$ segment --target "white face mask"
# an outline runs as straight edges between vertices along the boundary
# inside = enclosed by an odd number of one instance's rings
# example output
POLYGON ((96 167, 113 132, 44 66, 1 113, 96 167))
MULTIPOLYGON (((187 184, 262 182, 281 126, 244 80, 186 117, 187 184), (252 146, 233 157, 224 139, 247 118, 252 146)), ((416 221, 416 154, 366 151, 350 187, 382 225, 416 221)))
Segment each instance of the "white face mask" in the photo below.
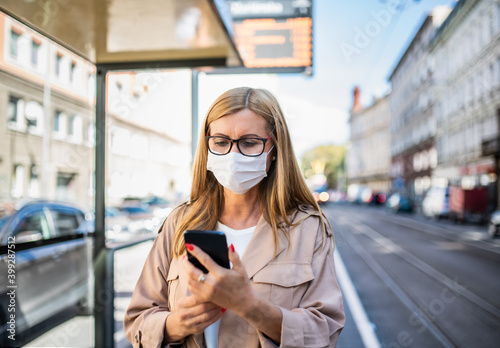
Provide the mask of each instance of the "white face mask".
POLYGON ((238 152, 231 152, 226 155, 215 155, 209 151, 208 156, 207 169, 212 171, 219 183, 226 188, 237 194, 243 194, 259 183, 267 174, 266 170, 267 164, 267 156, 271 151, 274 146, 267 152, 265 152, 259 156, 253 157, 245 156, 238 152))

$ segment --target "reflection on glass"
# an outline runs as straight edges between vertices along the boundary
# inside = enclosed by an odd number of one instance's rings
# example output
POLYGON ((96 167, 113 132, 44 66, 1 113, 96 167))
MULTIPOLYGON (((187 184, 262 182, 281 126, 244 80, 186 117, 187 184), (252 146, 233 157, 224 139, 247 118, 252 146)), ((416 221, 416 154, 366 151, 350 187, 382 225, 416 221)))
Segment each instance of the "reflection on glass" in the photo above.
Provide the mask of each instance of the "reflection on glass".
MULTIPOLYGON (((0 346, 20 346, 37 336, 42 335, 30 346, 73 346, 72 342, 62 341, 52 334, 51 338, 43 337, 44 330, 56 329, 61 321, 82 319, 90 322, 88 316, 74 316, 91 313, 93 289, 91 249, 92 243, 93 222, 89 213, 93 205, 94 150, 95 142, 94 119, 94 87, 87 84, 95 73, 95 67, 64 48, 47 39, 0 12, 0 22, 6 29, 0 33, 0 42, 6 49, 0 53, 0 98, 6 102, 0 105, 0 144, 0 258, 16 260, 11 262, 0 262, 0 321, 7 323, 2 313, 14 314, 15 340, 4 341, 11 333, 3 324, 0 333, 0 346), (15 289, 15 313, 3 305, 11 303, 2 300, 11 289, 15 289)), ((92 335, 89 334, 83 345, 92 346, 92 335)))

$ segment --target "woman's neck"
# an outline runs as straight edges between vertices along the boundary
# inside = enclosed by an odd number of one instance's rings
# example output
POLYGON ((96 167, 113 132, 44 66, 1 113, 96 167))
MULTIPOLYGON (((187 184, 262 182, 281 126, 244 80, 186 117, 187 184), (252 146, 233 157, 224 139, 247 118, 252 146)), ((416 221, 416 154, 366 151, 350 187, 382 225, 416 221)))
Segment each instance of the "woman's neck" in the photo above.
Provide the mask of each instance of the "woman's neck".
POLYGON ((262 215, 258 190, 251 189, 246 194, 240 195, 235 194, 226 190, 224 200, 224 207, 220 219, 221 223, 231 228, 239 230, 255 226, 262 215))

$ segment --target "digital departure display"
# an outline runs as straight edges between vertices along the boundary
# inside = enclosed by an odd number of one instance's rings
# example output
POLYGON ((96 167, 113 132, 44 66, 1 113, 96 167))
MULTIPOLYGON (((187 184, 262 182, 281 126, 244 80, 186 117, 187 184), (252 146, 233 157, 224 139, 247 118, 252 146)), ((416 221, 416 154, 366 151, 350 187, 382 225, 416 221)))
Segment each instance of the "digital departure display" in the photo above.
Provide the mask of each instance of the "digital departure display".
POLYGON ((251 68, 275 68, 284 71, 304 71, 311 72, 313 55, 312 24, 311 10, 312 2, 303 0, 258 1, 228 0, 228 4, 233 17, 234 33, 234 40, 246 67, 251 68))

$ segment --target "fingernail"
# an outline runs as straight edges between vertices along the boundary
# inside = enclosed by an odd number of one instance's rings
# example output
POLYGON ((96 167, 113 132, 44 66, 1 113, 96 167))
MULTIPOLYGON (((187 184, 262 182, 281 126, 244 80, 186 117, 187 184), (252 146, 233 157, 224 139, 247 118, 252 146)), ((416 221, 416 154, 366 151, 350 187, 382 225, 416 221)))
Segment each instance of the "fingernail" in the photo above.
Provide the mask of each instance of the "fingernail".
POLYGON ((230 246, 232 252, 234 253, 235 251, 234 245, 232 243, 230 246))
POLYGON ((223 308, 221 310, 223 314, 227 309, 225 308, 223 308))
POLYGON ((185 245, 188 250, 191 251, 194 249, 193 245, 188 243, 185 244, 185 245))

